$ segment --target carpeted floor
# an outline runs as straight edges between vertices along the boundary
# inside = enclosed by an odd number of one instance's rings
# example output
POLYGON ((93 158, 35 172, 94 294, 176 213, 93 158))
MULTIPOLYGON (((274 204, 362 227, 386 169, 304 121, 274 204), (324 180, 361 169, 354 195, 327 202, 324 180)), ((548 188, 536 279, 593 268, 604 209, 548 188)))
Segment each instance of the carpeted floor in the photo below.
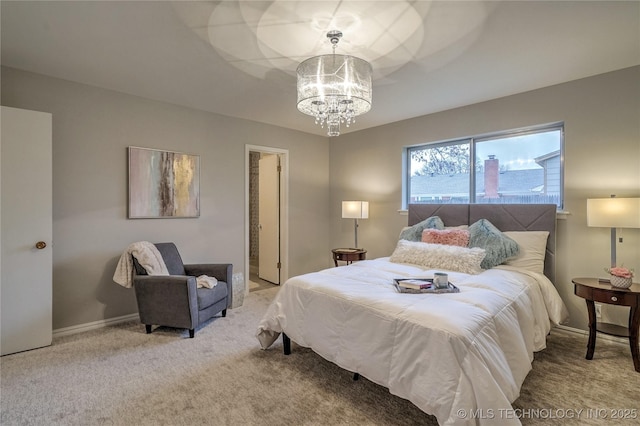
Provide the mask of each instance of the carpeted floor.
MULTIPOLYGON (((409 402, 389 394, 388 390, 363 378, 353 382, 351 374, 324 360, 311 351, 293 344, 293 355, 283 356, 280 339, 270 350, 260 350, 255 334, 257 324, 278 288, 250 292, 241 307, 229 311, 226 318, 215 318, 198 329, 194 339, 189 339, 187 331, 162 327, 147 336, 142 325, 132 322, 76 335, 57 338, 51 347, 0 357, 0 424, 5 425, 378 425, 436 425, 435 418, 422 412, 409 402)), ((557 425, 640 424, 640 373, 634 372, 628 347, 599 339, 594 361, 584 360, 586 337, 554 331, 548 341, 548 349, 536 354, 532 371, 527 378, 511 415, 520 416, 523 424, 557 425), (636 418, 622 421, 611 418, 616 415, 636 418)), ((483 413, 495 416, 497 425, 500 413, 483 413)))
POLYGON ((249 292, 260 291, 272 288, 277 287, 277 285, 263 280, 250 280, 249 283, 249 292))
POLYGON ((278 285, 262 279, 259 276, 257 272, 250 272, 249 279, 249 291, 251 292, 256 291, 260 291, 271 288, 278 287, 278 285))

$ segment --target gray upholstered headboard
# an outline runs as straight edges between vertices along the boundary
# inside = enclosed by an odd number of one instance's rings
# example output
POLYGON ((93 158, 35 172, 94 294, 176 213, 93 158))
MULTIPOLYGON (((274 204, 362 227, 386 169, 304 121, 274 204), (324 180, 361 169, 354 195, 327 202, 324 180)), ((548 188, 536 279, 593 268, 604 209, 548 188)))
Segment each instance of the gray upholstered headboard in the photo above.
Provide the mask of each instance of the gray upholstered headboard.
POLYGON ((408 225, 413 225, 431 216, 439 216, 447 226, 470 225, 483 218, 488 220, 502 231, 549 231, 546 250, 544 274, 555 284, 556 221, 556 212, 557 206, 553 204, 444 204, 409 204, 408 225))

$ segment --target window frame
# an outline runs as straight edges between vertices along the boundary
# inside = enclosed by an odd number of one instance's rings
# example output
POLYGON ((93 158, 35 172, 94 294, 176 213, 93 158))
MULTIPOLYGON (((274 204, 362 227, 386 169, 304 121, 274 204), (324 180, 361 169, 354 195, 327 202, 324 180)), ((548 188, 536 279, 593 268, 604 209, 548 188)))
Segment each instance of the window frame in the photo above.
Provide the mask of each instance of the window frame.
MULTIPOLYGON (((560 160, 559 203, 557 206, 557 211, 562 211, 564 207, 564 155, 565 147, 564 134, 565 130, 564 122, 555 122, 545 124, 483 134, 418 144, 403 147, 402 154, 402 210, 408 209, 411 188, 410 184, 411 162, 411 157, 410 153, 418 148, 430 148, 468 143, 469 145, 469 204, 478 204, 476 201, 476 181, 475 177, 476 163, 476 145, 483 142, 514 137, 548 132, 553 131, 559 131, 560 145, 560 160)), ((435 204, 433 203, 420 203, 423 204, 435 204)))

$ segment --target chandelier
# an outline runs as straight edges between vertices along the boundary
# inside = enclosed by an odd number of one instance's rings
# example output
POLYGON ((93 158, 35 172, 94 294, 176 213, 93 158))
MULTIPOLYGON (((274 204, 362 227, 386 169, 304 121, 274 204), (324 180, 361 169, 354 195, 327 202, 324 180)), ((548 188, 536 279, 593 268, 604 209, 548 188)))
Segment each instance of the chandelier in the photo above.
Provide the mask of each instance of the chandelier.
POLYGON ((352 56, 335 54, 335 49, 342 35, 340 31, 334 31, 326 33, 333 46, 333 54, 316 56, 302 62, 297 68, 297 109, 303 113, 315 117, 315 122, 323 128, 327 126, 328 135, 332 137, 340 135, 340 125, 344 123, 347 127, 354 122, 356 117, 370 111, 372 95, 371 66, 367 61, 352 56))

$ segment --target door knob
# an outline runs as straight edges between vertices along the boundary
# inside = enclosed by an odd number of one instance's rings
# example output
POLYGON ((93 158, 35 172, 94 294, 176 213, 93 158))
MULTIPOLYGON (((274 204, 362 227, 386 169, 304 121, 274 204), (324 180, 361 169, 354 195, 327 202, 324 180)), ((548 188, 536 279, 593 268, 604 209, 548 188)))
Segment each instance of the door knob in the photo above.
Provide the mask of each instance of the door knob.
POLYGON ((38 241, 35 246, 38 249, 44 249, 46 247, 46 243, 43 241, 38 241))

